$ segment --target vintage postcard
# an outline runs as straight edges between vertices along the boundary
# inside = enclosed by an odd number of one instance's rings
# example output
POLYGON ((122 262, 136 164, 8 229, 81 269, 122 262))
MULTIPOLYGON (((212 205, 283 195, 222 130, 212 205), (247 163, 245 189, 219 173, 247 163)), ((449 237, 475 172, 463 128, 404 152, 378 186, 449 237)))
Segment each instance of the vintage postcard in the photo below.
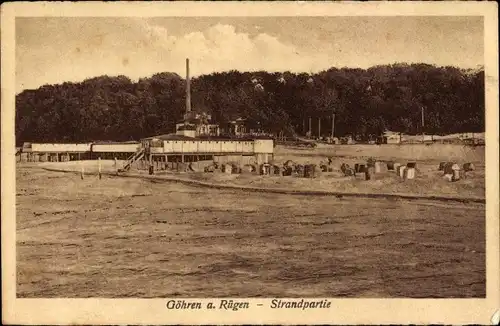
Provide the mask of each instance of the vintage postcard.
POLYGON ((30 3, 4 3, 1 8, 2 104, 1 116, 2 216, 2 307, 4 324, 498 324, 500 302, 499 269, 498 22, 496 2, 133 2, 30 3))

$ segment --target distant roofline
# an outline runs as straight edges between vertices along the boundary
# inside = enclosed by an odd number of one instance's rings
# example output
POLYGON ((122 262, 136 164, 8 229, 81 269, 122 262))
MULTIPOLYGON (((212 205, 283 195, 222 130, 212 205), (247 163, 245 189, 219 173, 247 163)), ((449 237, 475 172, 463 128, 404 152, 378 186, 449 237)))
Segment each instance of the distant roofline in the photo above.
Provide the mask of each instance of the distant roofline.
POLYGON ((92 144, 96 142, 23 142, 23 146, 26 145, 30 145, 34 144, 37 145, 41 144, 45 145, 49 144, 60 145, 81 145, 92 144))
POLYGON ((91 142, 91 144, 99 144, 97 145, 104 144, 108 145, 113 144, 138 144, 141 142, 137 141, 127 141, 123 142, 111 141, 94 141, 96 142, 91 142))
POLYGON ((52 145, 50 144, 57 145, 86 145, 99 144, 97 145, 104 144, 109 144, 107 145, 116 144, 138 144, 141 142, 137 141, 126 141, 122 142, 116 141, 90 141, 88 142, 23 142, 23 146, 28 145, 34 145, 32 144, 39 145, 41 144, 46 145, 52 145))
POLYGON ((166 134, 162 135, 153 136, 141 139, 142 140, 150 140, 154 139, 163 140, 189 140, 193 141, 200 140, 215 140, 220 141, 224 140, 233 141, 239 141, 262 140, 273 140, 273 137, 267 136, 249 136, 239 137, 217 136, 204 136, 190 137, 182 135, 172 134, 166 134))

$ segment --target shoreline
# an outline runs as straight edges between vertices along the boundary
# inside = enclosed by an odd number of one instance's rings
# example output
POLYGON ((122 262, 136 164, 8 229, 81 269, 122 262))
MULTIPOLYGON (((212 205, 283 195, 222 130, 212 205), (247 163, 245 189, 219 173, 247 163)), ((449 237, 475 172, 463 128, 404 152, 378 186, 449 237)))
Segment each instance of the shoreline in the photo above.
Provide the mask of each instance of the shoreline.
MULTIPOLYGON (((254 187, 231 184, 223 184, 189 179, 176 176, 160 175, 147 175, 136 173, 119 174, 103 171, 102 175, 114 177, 137 178, 159 181, 170 182, 178 182, 183 184, 200 186, 208 188, 232 190, 265 193, 271 193, 308 196, 334 196, 338 197, 371 198, 397 199, 410 200, 422 200, 451 201, 465 203, 471 202, 485 204, 487 199, 483 197, 464 197, 436 195, 419 195, 404 193, 373 193, 351 192, 316 190, 307 190, 261 187, 254 187)), ((44 170, 54 172, 80 174, 78 171, 43 167, 38 167, 44 170)), ((84 174, 96 176, 98 172, 87 172, 84 174)))

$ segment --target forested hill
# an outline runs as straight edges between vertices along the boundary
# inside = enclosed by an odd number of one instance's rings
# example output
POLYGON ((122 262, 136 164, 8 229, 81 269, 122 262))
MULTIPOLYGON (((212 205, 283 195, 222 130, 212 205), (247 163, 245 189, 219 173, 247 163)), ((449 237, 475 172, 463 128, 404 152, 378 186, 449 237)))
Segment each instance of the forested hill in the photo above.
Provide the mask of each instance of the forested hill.
MULTIPOLYGON (((421 133, 421 108, 425 107, 425 132, 437 134, 484 131, 484 71, 468 71, 450 67, 439 67, 423 64, 396 64, 366 69, 333 68, 317 74, 305 74, 232 71, 201 76, 192 80, 192 106, 194 110, 209 112, 220 124, 238 117, 248 118, 249 124, 259 125, 268 131, 304 134, 308 126, 308 117, 313 117, 313 133, 317 133, 318 117, 322 117, 321 129, 326 136, 330 131, 332 111, 336 111, 335 136, 350 134, 366 136, 387 130, 414 133, 421 133)), ((160 73, 148 78, 144 78, 135 83, 125 76, 112 77, 104 76, 89 79, 79 83, 64 83, 60 85, 47 85, 35 90, 26 90, 16 96, 16 140, 18 144, 27 141, 78 142, 97 140, 137 140, 142 137, 173 132, 176 121, 180 120, 185 108, 185 80, 174 73, 160 73)))

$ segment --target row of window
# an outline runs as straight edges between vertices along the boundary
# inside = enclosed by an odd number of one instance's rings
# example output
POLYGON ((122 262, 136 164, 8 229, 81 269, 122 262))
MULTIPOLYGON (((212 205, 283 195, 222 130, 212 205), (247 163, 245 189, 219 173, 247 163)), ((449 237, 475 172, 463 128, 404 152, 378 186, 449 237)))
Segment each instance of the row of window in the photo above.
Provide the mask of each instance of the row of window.
POLYGON ((226 143, 239 143, 248 144, 253 144, 253 142, 245 141, 213 141, 197 140, 191 141, 184 140, 180 141, 165 141, 165 143, 169 143, 173 142, 174 143, 178 143, 182 142, 183 143, 221 143, 219 142, 226 143))

